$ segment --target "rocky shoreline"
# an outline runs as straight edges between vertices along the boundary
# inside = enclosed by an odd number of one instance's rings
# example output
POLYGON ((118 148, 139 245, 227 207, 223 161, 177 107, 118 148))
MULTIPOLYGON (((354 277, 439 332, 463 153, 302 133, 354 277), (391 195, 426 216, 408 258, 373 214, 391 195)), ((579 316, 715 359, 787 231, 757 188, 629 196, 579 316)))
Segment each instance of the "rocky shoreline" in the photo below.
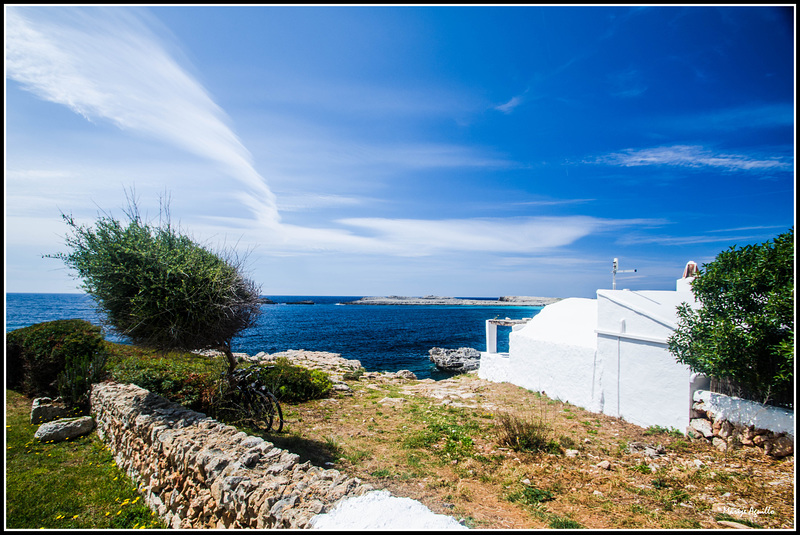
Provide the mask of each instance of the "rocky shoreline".
POLYGON ((466 306, 543 306, 557 302, 560 298, 522 296, 503 296, 496 300, 484 299, 470 299, 449 297, 433 296, 416 297, 398 296, 387 296, 385 297, 364 297, 355 301, 341 303, 347 305, 443 305, 466 306))

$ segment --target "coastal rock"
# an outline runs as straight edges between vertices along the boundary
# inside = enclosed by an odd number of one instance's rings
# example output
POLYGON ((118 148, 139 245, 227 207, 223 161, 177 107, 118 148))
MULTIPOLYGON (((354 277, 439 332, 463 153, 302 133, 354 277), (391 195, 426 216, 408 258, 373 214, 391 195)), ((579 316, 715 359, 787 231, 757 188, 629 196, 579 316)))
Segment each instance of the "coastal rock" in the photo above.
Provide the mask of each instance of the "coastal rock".
POLYGON ((451 371, 464 372, 478 369, 480 364, 480 352, 473 348, 464 347, 457 349, 448 349, 435 347, 429 350, 429 359, 440 369, 446 371, 451 371))
POLYGON ((358 377, 360 381, 405 381, 418 380, 415 374, 409 370, 400 370, 396 372, 365 372, 358 377))
POLYGON ((391 296, 383 297, 364 297, 355 301, 342 303, 348 305, 426 305, 449 306, 543 306, 557 302, 561 298, 535 297, 502 297, 498 299, 471 299, 435 296, 430 295, 422 297, 391 296))
POLYGON ((287 351, 271 354, 260 352, 253 357, 256 361, 262 364, 268 364, 280 358, 287 358, 291 364, 321 371, 328 373, 332 380, 336 383, 340 383, 345 377, 354 374, 363 368, 359 360, 342 358, 339 353, 300 350, 287 350, 287 351))

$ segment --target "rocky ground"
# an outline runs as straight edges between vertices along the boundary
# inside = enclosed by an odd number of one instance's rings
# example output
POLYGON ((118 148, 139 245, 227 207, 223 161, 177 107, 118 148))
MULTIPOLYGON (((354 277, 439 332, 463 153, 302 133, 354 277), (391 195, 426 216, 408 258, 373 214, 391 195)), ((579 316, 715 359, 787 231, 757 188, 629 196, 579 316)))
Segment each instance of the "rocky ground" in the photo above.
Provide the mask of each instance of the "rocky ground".
POLYGON ((272 437, 276 444, 299 452, 313 462, 331 466, 393 494, 419 500, 436 513, 451 515, 477 528, 529 528, 580 527, 599 529, 634 528, 792 528, 794 524, 794 456, 774 460, 753 446, 723 453, 707 443, 657 429, 644 429, 620 419, 594 413, 509 384, 484 381, 471 372, 440 381, 415 379, 411 373, 358 373, 358 361, 348 361, 335 354, 297 351, 259 356, 259 360, 285 356, 296 362, 331 372, 339 386, 330 398, 285 407, 287 430, 283 437, 272 437), (518 452, 500 443, 500 414, 513 414, 543 423, 554 448, 545 453, 518 452))

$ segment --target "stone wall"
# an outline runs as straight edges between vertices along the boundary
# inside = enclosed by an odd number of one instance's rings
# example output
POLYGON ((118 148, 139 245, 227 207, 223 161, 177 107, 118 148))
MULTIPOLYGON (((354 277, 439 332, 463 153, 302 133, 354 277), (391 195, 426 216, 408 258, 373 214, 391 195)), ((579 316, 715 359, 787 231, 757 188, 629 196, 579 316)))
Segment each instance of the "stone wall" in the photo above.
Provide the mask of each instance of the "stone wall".
POLYGON ((762 448, 765 454, 777 458, 781 458, 793 454, 794 435, 794 411, 773 407, 742 399, 702 390, 694 392, 690 424, 686 434, 692 438, 706 440, 722 451, 743 446, 762 448))
POLYGON ((332 469, 326 469, 299 462, 299 456, 276 447, 261 438, 248 435, 197 412, 193 412, 135 385, 108 382, 92 385, 91 402, 99 436, 110 448, 118 465, 130 475, 149 506, 173 529, 200 528, 306 528, 314 515, 327 512, 344 497, 361 495, 373 488, 332 469))

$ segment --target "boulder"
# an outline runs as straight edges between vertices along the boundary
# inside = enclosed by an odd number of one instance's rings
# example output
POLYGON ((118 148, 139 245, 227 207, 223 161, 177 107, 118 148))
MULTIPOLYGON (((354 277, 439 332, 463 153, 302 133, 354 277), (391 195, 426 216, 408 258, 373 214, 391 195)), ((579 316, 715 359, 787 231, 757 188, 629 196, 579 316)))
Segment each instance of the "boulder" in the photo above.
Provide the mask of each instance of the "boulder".
POLYGON ((408 380, 416 380, 417 376, 412 372, 408 370, 403 369, 405 370, 400 370, 396 372, 395 373, 398 378, 408 380))
POLYGON ((67 417, 69 416, 69 409, 58 399, 54 400, 48 397, 43 397, 34 399, 32 405, 30 419, 30 423, 36 425, 67 417))
POLYGON ((787 436, 781 436, 769 439, 765 444, 764 453, 774 458, 782 458, 793 454, 793 440, 787 436))
POLYGON ((690 427, 696 431, 701 434, 706 438, 711 438, 714 434, 711 422, 703 418, 690 419, 690 427))
POLYGON ((35 433, 34 438, 43 442, 57 442, 73 438, 84 435, 94 430, 95 422, 89 415, 84 417, 60 419, 42 424, 35 433))
POLYGON ((464 347, 457 349, 448 349, 436 347, 429 350, 429 359, 441 370, 448 371, 465 372, 478 369, 480 365, 480 352, 475 349, 464 347))

